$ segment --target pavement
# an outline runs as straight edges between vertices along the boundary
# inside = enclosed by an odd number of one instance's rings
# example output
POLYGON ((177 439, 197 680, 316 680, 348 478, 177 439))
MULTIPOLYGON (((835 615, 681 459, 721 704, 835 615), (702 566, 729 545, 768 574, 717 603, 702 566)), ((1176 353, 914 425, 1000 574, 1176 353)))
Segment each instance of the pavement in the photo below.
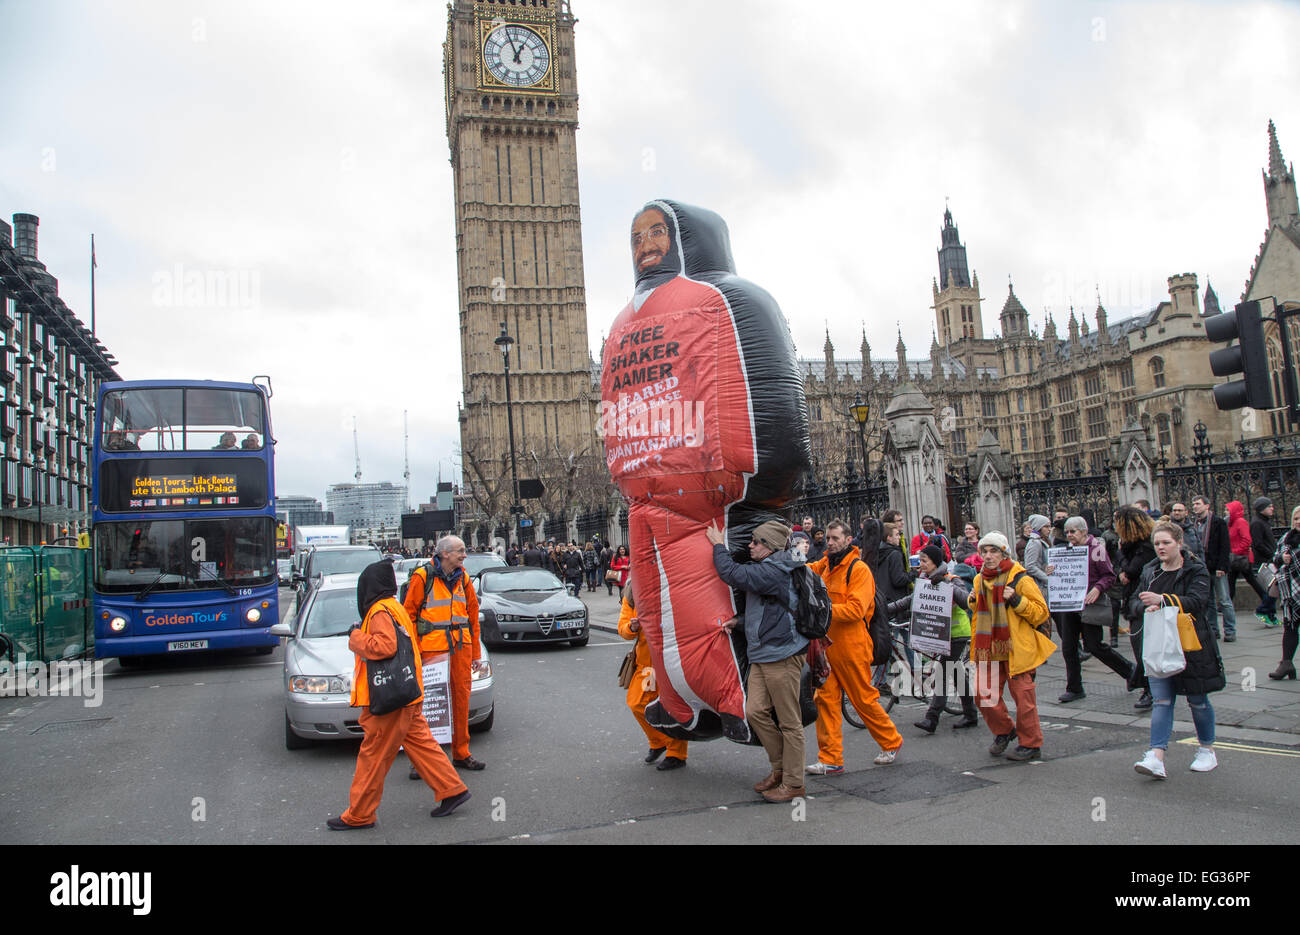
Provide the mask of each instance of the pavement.
MULTIPOLYGON (((1219 739, 1269 743, 1300 747, 1300 680, 1272 681, 1266 675, 1275 669, 1281 657, 1282 627, 1268 628, 1253 615, 1258 598, 1247 588, 1238 588, 1237 639, 1234 643, 1219 643, 1228 683, 1224 690, 1210 695, 1219 739)), ((1127 691, 1123 681, 1101 662, 1091 658, 1081 667, 1086 698, 1062 706, 1054 701, 1066 688, 1064 660, 1058 651, 1038 670, 1037 691, 1040 716, 1045 719, 1120 726, 1147 727, 1150 712, 1133 709, 1139 693, 1127 691)), ((617 588, 610 597, 602 584, 595 592, 582 591, 580 596, 588 607, 590 625, 594 630, 616 633, 619 608, 617 588)), ((1176 704, 1175 730, 1181 732, 1194 730, 1186 704, 1176 704)), ((1122 634, 1117 652, 1132 660, 1128 637, 1122 634)))

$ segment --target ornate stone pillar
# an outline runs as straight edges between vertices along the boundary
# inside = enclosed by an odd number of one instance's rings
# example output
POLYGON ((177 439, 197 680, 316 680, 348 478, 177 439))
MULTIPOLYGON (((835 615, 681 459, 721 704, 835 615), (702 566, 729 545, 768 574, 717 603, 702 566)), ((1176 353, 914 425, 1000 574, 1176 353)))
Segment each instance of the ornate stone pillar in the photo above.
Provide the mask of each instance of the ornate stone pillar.
POLYGON ((948 523, 945 480, 946 472, 945 452, 934 417, 934 407, 916 385, 908 380, 897 387, 884 413, 886 422, 884 452, 891 507, 902 511, 907 534, 911 535, 921 528, 921 517, 928 514, 942 517, 948 523))
POLYGON ((1137 421, 1132 419, 1122 430, 1119 442, 1119 470, 1120 488, 1117 492, 1117 505, 1130 504, 1139 499, 1144 499, 1150 502, 1152 509, 1160 509, 1158 486, 1156 482, 1155 461, 1145 433, 1137 421))
MULTIPOLYGON (((1010 488, 1011 466, 991 431, 985 430, 970 461, 970 473, 974 487, 973 500, 976 521, 984 533, 995 530, 1007 535, 1008 541, 1014 542, 1019 527, 1010 488)), ((952 535, 957 536, 960 531, 954 530, 952 535)))

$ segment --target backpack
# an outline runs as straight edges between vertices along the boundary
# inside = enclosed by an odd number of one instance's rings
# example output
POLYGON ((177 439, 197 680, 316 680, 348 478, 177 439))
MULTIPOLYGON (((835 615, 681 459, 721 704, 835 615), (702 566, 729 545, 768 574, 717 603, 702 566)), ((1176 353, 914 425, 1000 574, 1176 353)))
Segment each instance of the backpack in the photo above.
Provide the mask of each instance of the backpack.
POLYGON ((827 634, 831 617, 831 603, 824 581, 805 564, 800 564, 791 570, 791 588, 795 600, 790 608, 794 621, 796 631, 802 636, 810 640, 824 638, 827 634))
MULTIPOLYGON (((411 572, 406 581, 404 581, 399 590, 398 601, 404 604, 408 592, 411 579, 417 571, 423 570, 425 573, 425 599, 426 603, 429 589, 429 583, 432 573, 431 563, 427 562, 420 565, 411 572)), ((424 609, 423 602, 421 606, 414 616, 418 617, 420 611, 424 609)))

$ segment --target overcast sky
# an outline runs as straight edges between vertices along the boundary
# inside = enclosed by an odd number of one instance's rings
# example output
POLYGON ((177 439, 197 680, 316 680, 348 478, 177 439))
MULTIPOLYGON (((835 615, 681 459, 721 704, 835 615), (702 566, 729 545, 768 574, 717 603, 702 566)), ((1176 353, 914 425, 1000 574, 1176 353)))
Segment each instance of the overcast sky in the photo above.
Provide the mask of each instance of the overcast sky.
MULTIPOLYGON (((738 271, 772 292, 790 320, 800 356, 820 358, 827 327, 841 357, 856 357, 864 324, 875 357, 892 358, 899 327, 912 358, 928 356, 940 226, 947 198, 983 290, 985 336, 994 336, 1009 277, 1039 331, 1049 308, 1063 334, 1071 303, 1091 318, 1099 292, 1113 322, 1165 299, 1168 275, 1191 271, 1213 283, 1225 308, 1238 300, 1267 223, 1260 172, 1267 164, 1267 120, 1274 119, 1287 161, 1300 155, 1300 107, 1293 50, 1300 46, 1300 5, 1279 3, 966 3, 848 7, 838 20, 789 2, 574 1, 580 105, 578 148, 591 351, 632 291, 627 229, 636 208, 656 196, 712 207, 729 223, 738 271)), ((441 79, 444 2, 95 2, 0 0, 0 216, 26 211, 40 216, 40 253, 70 307, 89 324, 89 234, 97 240, 97 332, 129 379, 175 376, 241 380, 271 374, 279 492, 317 495, 353 475, 352 416, 359 426, 363 482, 402 481, 402 410, 409 409, 412 500, 428 499, 440 468, 451 479, 460 393, 453 205, 441 79)))

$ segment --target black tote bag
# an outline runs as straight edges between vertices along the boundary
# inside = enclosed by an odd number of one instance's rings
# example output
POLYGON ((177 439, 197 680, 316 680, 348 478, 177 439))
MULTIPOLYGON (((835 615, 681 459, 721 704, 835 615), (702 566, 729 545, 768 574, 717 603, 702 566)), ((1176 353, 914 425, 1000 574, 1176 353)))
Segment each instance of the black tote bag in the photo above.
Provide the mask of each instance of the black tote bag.
POLYGON ((369 689, 370 713, 376 716, 383 715, 399 709, 416 701, 421 696, 422 688, 420 673, 416 670, 414 648, 406 629, 399 622, 393 621, 397 640, 397 649, 393 656, 382 660, 367 660, 366 673, 369 689))

